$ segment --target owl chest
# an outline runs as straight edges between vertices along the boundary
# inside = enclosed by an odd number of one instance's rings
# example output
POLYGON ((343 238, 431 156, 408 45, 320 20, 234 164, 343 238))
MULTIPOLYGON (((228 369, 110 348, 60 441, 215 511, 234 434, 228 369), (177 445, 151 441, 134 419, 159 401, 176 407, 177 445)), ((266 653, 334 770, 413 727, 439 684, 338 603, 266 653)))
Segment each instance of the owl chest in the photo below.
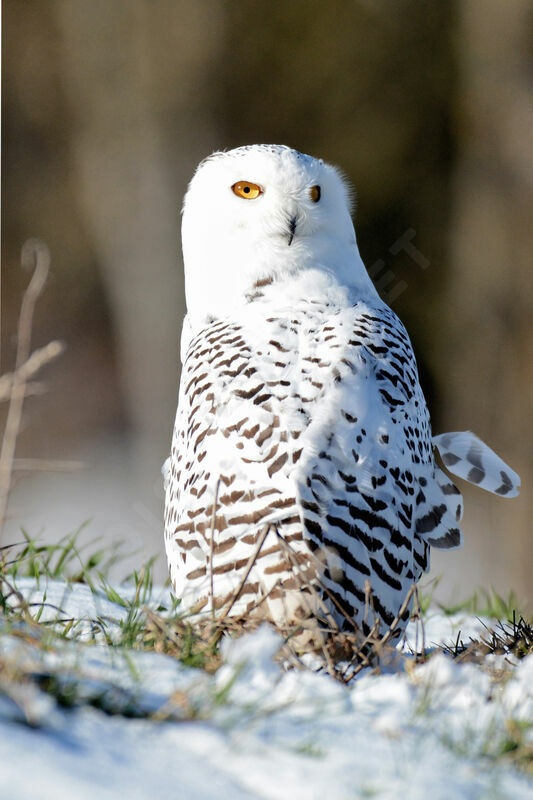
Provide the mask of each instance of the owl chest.
POLYGON ((219 405, 247 409, 254 415, 263 412, 282 415, 288 428, 302 430, 308 423, 313 409, 348 368, 345 360, 346 338, 336 324, 320 318, 311 318, 295 315, 291 317, 268 317, 253 327, 248 326, 225 357, 215 361, 213 378, 217 386, 219 405))
POLYGON ((252 472, 255 465, 263 465, 267 480, 277 473, 288 474, 300 458, 310 424, 343 373, 350 370, 347 359, 342 363, 345 346, 342 328, 320 315, 309 316, 296 314, 289 316, 269 315, 252 323, 219 325, 208 331, 189 353, 184 374, 184 397, 187 401, 183 421, 185 437, 189 446, 206 452, 206 459, 237 461, 252 472))

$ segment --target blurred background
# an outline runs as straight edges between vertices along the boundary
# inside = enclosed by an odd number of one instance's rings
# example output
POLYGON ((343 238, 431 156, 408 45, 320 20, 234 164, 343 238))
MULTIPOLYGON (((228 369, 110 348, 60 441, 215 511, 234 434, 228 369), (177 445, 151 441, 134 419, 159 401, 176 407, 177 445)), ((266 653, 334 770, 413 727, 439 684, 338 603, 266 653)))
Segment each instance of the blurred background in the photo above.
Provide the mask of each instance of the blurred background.
POLYGON ((439 595, 462 599, 478 584, 533 600, 533 501, 529 487, 533 478, 533 268, 533 4, 528 0, 469 0, 428 4, 422 0, 238 0, 3 0, 3 60, 2 371, 13 367, 17 314, 28 275, 20 269, 20 248, 27 237, 42 237, 52 253, 52 273, 36 313, 33 341, 36 346, 58 337, 67 344, 66 353, 46 371, 48 394, 27 400, 18 456, 83 460, 88 465, 82 473, 36 475, 16 484, 5 541, 20 539, 20 527, 51 542, 89 521, 83 536, 125 541, 132 563, 159 552, 157 575, 164 578, 161 465, 168 452, 177 399, 179 332, 184 310, 179 214, 183 193, 198 161, 212 151, 248 143, 283 143, 338 164, 357 191, 356 225, 361 254, 382 295, 402 318, 413 340, 435 431, 473 429, 522 475, 522 497, 508 501, 465 486, 465 548, 460 553, 434 554, 432 575, 443 574, 439 595))

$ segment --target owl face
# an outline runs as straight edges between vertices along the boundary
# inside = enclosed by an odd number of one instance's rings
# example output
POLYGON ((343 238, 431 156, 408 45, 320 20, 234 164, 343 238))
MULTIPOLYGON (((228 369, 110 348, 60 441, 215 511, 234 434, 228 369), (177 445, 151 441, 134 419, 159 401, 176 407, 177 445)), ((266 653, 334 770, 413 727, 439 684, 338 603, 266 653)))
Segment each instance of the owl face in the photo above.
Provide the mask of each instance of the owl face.
POLYGON ((350 211, 350 195, 346 185, 335 168, 320 160, 283 146, 245 146, 228 152, 215 153, 200 164, 191 182, 184 201, 182 234, 188 311, 194 314, 199 307, 216 316, 244 301, 258 281, 275 281, 308 269, 322 269, 350 281, 350 268, 360 262, 350 211))

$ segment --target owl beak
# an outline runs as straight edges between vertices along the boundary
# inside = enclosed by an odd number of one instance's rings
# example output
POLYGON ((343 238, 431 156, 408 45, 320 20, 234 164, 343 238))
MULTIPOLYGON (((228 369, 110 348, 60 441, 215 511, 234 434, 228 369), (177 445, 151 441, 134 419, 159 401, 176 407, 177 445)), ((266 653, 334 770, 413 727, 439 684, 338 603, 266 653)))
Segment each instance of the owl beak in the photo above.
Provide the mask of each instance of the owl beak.
POLYGON ((292 217, 289 221, 289 233, 288 246, 290 246, 291 245, 294 238, 296 227, 297 222, 296 217, 292 217))

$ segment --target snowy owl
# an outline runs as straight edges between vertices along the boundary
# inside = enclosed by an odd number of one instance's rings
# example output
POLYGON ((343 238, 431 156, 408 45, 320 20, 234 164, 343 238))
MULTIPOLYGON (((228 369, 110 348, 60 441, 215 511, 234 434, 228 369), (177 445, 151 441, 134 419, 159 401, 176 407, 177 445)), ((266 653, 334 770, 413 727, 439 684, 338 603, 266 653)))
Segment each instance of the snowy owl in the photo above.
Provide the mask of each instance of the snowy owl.
POLYGON ((354 624, 365 636, 372 629, 383 632, 394 622, 395 635, 400 633, 409 615, 409 589, 429 567, 429 547, 452 549, 461 546, 462 499, 458 489, 434 461, 436 447, 450 471, 504 497, 517 495, 518 476, 471 432, 453 433, 432 439, 429 417, 410 340, 400 320, 379 297, 360 258, 350 212, 350 192, 338 171, 327 163, 284 146, 261 145, 214 153, 199 165, 185 196, 182 229, 187 309, 182 336, 182 377, 170 458, 166 463, 165 543, 173 588, 186 608, 220 614, 260 614, 282 626, 303 625, 311 618, 347 631, 354 624))

